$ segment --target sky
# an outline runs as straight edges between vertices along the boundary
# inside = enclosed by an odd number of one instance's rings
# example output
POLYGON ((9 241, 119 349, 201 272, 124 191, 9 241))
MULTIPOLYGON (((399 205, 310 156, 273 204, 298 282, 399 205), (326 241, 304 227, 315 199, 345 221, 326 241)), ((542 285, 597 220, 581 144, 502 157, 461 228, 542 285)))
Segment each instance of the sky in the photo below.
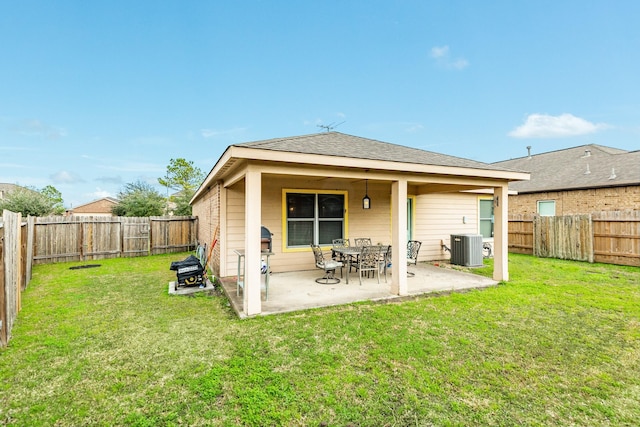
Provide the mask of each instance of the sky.
POLYGON ((597 144, 629 150, 640 150, 640 2, 633 0, 500 0, 296 1, 270 0, 204 1, 0 0, 0 181, 40 189, 51 184, 61 192, 67 209, 107 196, 116 197, 126 184, 144 181, 166 192, 158 183, 172 159, 184 158, 208 174, 228 145, 244 142, 316 133, 331 130, 489 163, 525 156, 529 145, 533 154, 588 144, 597 144))

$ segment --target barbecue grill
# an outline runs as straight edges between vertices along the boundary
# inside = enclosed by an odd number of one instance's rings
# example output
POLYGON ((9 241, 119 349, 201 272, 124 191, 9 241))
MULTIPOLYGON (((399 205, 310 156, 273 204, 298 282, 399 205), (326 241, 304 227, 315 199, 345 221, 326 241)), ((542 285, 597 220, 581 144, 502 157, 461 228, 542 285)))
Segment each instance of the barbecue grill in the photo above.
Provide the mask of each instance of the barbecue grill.
POLYGON ((269 230, 269 229, 263 226, 261 226, 261 250, 264 252, 272 252, 272 234, 269 230))
POLYGON ((175 284, 176 289, 180 286, 204 286, 204 270, 198 258, 191 254, 190 256, 181 261, 176 261, 171 263, 170 270, 176 271, 177 277, 175 284))

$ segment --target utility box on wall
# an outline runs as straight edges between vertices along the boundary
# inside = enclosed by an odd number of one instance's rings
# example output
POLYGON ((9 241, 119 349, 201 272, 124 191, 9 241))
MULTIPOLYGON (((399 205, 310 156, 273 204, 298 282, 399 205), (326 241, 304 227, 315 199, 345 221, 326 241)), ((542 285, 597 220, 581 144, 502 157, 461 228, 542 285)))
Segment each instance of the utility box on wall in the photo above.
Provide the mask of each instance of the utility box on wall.
POLYGON ((451 235, 451 263, 457 265, 472 267, 483 266, 483 251, 482 253, 483 240, 482 235, 463 234, 461 235, 451 235))

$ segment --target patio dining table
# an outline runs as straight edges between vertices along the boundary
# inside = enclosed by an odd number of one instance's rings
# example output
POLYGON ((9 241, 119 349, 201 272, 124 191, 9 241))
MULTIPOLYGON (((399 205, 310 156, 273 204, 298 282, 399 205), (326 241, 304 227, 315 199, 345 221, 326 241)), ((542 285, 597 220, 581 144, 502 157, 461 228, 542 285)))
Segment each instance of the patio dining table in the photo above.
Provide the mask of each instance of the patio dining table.
MULTIPOLYGON (((353 258, 361 254, 363 248, 355 246, 349 246, 345 247, 333 247, 332 250, 333 252, 338 253, 344 256, 347 261, 346 284, 349 284, 349 275, 351 267, 351 263, 353 258)), ((371 245, 379 248, 381 255, 385 255, 384 254, 389 246, 387 245, 371 245)))

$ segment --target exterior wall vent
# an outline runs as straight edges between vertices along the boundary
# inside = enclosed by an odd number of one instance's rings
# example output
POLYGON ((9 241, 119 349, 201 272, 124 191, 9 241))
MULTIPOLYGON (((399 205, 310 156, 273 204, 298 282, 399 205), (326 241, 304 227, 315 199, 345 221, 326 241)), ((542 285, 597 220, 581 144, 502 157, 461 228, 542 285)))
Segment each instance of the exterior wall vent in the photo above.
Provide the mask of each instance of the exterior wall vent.
POLYGON ((464 234, 460 235, 451 235, 451 264, 460 265, 470 267, 477 267, 483 265, 482 240, 482 235, 464 234))

